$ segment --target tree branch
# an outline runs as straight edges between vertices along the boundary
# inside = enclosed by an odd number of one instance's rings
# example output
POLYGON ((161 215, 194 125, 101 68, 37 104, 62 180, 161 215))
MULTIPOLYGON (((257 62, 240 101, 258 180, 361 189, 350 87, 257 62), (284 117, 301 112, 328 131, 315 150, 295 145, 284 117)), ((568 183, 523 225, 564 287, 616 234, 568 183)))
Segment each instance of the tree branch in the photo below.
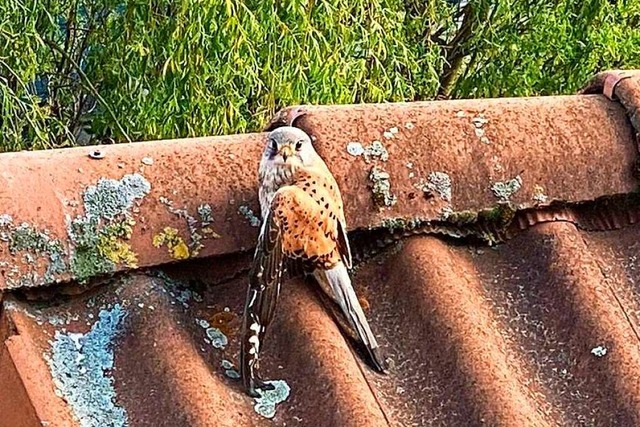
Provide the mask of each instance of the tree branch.
POLYGON ((56 44, 52 41, 41 38, 42 42, 49 46, 60 54, 67 61, 73 66, 78 74, 85 83, 87 88, 105 108, 114 121, 118 129, 128 142, 131 143, 131 139, 118 120, 115 114, 111 108, 93 85, 79 65, 70 57, 68 53, 63 50, 56 44))
POLYGON ((492 8, 486 5, 469 3, 462 8, 465 10, 463 21, 458 31, 449 44, 450 48, 447 54, 446 61, 440 80, 440 85, 437 96, 448 96, 463 70, 464 60, 470 53, 468 44, 478 26, 478 23, 486 21, 491 14, 492 8))

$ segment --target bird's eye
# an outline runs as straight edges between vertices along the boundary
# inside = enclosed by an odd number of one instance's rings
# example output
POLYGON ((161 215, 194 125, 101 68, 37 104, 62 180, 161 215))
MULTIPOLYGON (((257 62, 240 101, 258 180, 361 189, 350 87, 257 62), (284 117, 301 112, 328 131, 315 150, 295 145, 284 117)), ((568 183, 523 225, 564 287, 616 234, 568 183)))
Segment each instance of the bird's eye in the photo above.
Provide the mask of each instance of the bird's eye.
POLYGON ((270 139, 270 149, 274 151, 277 151, 277 143, 275 139, 270 139))
POLYGON ((295 147, 296 151, 300 151, 302 147, 302 141, 297 141, 295 147))

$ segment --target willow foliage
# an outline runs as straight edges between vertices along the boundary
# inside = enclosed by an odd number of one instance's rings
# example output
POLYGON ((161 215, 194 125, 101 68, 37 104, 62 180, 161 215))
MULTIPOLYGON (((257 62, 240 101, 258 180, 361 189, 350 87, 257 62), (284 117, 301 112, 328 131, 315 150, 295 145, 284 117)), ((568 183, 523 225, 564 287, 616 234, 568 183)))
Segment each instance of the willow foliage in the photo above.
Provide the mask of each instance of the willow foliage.
POLYGON ((609 2, 603 0, 561 1, 506 0, 500 1, 346 0, 269 1, 255 0, 6 0, 0 3, 0 151, 44 148, 99 142, 153 139, 234 133, 258 130, 278 107, 300 103, 323 104, 422 100, 437 97, 479 97, 535 95, 574 93, 593 73, 609 68, 640 68, 640 0, 609 2))

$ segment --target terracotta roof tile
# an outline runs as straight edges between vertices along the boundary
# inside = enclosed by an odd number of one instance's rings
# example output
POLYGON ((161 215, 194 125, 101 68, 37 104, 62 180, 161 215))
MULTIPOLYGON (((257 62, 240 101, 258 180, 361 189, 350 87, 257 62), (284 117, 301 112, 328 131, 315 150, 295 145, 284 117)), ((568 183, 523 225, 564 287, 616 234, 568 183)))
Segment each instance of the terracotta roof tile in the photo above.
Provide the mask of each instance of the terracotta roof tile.
MULTIPOLYGON (((263 134, 106 147, 103 160, 89 159, 86 148, 0 156, 6 189, 0 190, 1 213, 12 214, 12 224, 5 222, 0 250, 5 291, 0 318, 0 426, 85 425, 225 426, 264 425, 370 426, 385 425, 636 425, 640 423, 639 267, 637 258, 640 230, 634 171, 637 154, 635 132, 626 115, 633 116, 635 76, 607 85, 621 103, 602 97, 608 75, 598 76, 586 92, 597 94, 562 97, 305 108, 295 123, 310 132, 342 185, 358 263, 354 271, 355 287, 391 364, 389 376, 372 372, 327 312, 311 283, 296 277, 285 284, 275 320, 264 344, 262 370, 267 378, 283 380, 272 402, 256 402, 243 393, 235 370, 250 251, 256 232, 238 206, 255 209, 255 164, 263 134), (136 221, 131 238, 116 233, 117 245, 107 247, 121 255, 131 251, 142 269, 134 270, 123 261, 87 277, 89 283, 36 287, 78 273, 45 275, 58 253, 50 241, 57 238, 66 258, 88 246, 69 239, 67 224, 76 214, 90 224, 94 191, 122 188, 124 176, 139 173, 151 185, 149 191, 138 177, 126 182, 125 196, 117 192, 108 212, 127 210, 136 221), (170 232, 161 248, 154 248, 152 239, 163 227, 175 227, 192 255, 194 243, 189 237, 210 225, 220 237, 209 236, 198 256, 169 265, 170 232), (373 165, 388 171, 397 204, 378 210, 368 186, 373 165), (43 188, 30 200, 23 195, 36 186, 43 188), (35 271, 30 256, 43 263, 35 271), (141 163, 142 157, 153 157, 152 165, 141 163), (99 273, 121 271, 108 278, 99 273)), ((287 109, 270 124, 291 121, 287 109)), ((101 226, 113 224, 103 216, 101 226)))
MULTIPOLYGON (((564 205, 632 192, 636 188, 634 136, 623 107, 598 95, 321 107, 305 107, 307 113, 295 122, 316 138, 316 146, 334 172, 344 193, 347 222, 352 229, 386 226, 408 222, 446 220, 450 214, 493 210, 500 201, 523 210, 557 203, 564 205), (347 148, 351 142, 369 149, 377 140, 388 154, 386 162, 379 154, 352 156, 347 148), (375 200, 385 200, 376 184, 385 181, 384 173, 389 173, 389 208, 379 209, 375 200)), ((0 244, 0 261, 13 267, 0 270, 0 289, 34 286, 71 278, 83 279, 136 266, 156 265, 186 257, 203 257, 232 253, 253 246, 258 229, 250 223, 256 210, 256 166, 265 134, 251 134, 180 141, 164 141, 100 147, 105 157, 97 161, 88 155, 92 147, 2 155, 0 232, 23 236, 15 247, 0 244), (133 218, 130 240, 125 232, 110 225, 112 215, 127 211, 133 218), (106 249, 112 260, 99 262, 94 254, 110 240, 99 240, 100 232, 118 240, 106 249), (58 246, 37 250, 37 239, 56 242, 58 246), (88 218, 105 216, 100 224, 92 226, 88 218), (24 260, 25 251, 36 260, 36 264, 24 260)))

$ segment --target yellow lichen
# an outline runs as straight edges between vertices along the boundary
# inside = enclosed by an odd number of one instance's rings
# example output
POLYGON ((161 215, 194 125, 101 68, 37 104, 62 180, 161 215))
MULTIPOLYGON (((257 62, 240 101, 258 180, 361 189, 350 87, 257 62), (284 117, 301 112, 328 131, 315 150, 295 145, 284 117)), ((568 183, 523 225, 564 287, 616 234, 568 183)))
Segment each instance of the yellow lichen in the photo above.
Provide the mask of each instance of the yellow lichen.
POLYGON ((183 238, 178 235, 178 230, 171 227, 165 227, 162 232, 156 234, 153 238, 153 245, 157 248, 166 245, 171 256, 175 259, 186 259, 190 257, 190 252, 188 247, 183 238))
POLYGON ((131 268, 136 268, 138 261, 136 254, 132 250, 130 244, 112 236, 101 236, 99 246, 102 253, 111 261, 116 264, 122 263, 131 268))
POLYGON ((217 239, 221 238, 221 236, 212 229, 209 227, 205 227, 201 229, 201 231, 205 236, 210 237, 217 239))
POLYGON ((123 264, 129 267, 133 268, 137 267, 138 260, 136 255, 133 251, 130 244, 124 240, 130 240, 135 222, 132 218, 127 218, 126 220, 106 227, 100 231, 98 242, 98 249, 101 254, 115 264, 123 264))

